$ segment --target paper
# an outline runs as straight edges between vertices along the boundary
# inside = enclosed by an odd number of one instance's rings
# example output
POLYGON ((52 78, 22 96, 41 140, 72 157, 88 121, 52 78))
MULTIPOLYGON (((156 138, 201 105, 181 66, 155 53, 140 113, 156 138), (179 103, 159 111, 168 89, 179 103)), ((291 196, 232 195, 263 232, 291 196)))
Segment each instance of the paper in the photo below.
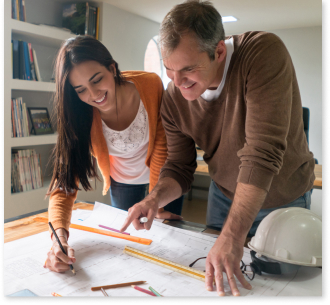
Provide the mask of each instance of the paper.
MULTIPOLYGON (((69 270, 63 274, 52 272, 42 267, 51 245, 49 231, 4 244, 4 293, 8 295, 23 289, 28 289, 40 296, 51 296, 51 292, 55 292, 63 296, 97 296, 104 297, 101 291, 91 291, 91 287, 96 286, 143 280, 148 282, 140 287, 147 289, 151 286, 165 297, 170 296, 192 296, 212 297, 217 296, 216 291, 210 292, 205 289, 205 283, 201 281, 145 261, 135 258, 123 253, 125 245, 150 253, 186 266, 198 258, 206 256, 214 243, 214 238, 198 233, 176 228, 154 221, 150 231, 136 231, 132 225, 127 230, 131 235, 153 239, 152 245, 148 246, 120 239, 74 229, 70 229, 69 244, 74 248, 77 261, 74 265, 76 277, 69 270)), ((282 276, 265 275, 256 277, 251 283, 253 287, 252 291, 246 290, 238 283, 241 294, 245 296, 284 295, 321 295, 322 279, 321 270, 303 267, 293 274, 282 276)), ((102 224, 119 230, 127 215, 127 212, 96 202, 93 212, 82 223, 86 226, 97 227, 102 224)), ((109 296, 116 296, 149 297, 130 287, 107 290, 109 296)), ((251 261, 248 249, 244 249, 243 261, 247 264, 251 261)), ((205 270, 205 259, 196 262, 196 269, 205 270)), ((73 211, 72 219, 77 222, 80 216, 78 211, 73 211)), ((225 279, 225 290, 227 295, 231 296, 229 285, 225 279)))

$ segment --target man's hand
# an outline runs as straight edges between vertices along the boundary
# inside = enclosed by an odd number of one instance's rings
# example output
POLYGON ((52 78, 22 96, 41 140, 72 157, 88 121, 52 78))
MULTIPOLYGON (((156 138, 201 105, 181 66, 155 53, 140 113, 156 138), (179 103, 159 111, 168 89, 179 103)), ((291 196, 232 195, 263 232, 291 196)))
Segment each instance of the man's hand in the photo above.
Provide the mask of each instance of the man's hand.
POLYGON ((148 231, 151 227, 153 220, 155 217, 158 211, 158 203, 156 199, 149 195, 145 198, 145 199, 128 209, 128 215, 120 231, 123 232, 127 229, 130 224, 132 223, 136 230, 147 229, 148 231), (139 220, 142 217, 146 217, 148 218, 148 222, 141 224, 139 220))
POLYGON ((62 251, 54 235, 53 237, 52 235, 53 245, 50 251, 48 252, 46 261, 44 267, 56 272, 64 272, 70 269, 69 265, 75 263, 76 259, 74 256, 74 250, 68 245, 67 240, 67 234, 65 230, 61 228, 56 230, 56 232, 60 240, 63 247, 68 255, 65 255, 62 251))
POLYGON ((206 261, 206 271, 205 284, 207 290, 212 291, 213 289, 213 279, 215 279, 216 288, 219 296, 225 296, 224 287, 224 273, 226 273, 228 282, 230 286, 233 296, 239 296, 240 294, 236 283, 235 276, 243 286, 245 289, 252 289, 252 287, 245 278, 240 268, 240 260, 242 259, 243 253, 244 242, 239 241, 227 236, 225 236, 221 233, 214 245, 208 254, 206 261))
POLYGON ((145 199, 131 207, 128 211, 128 216, 125 221, 120 231, 124 232, 132 222, 136 230, 146 229, 149 230, 155 217, 165 219, 176 219, 180 220, 183 218, 181 216, 170 213, 170 212, 159 210, 170 202, 182 195, 182 191, 181 187, 177 181, 172 178, 166 177, 159 180, 157 184, 149 195, 145 199), (138 221, 142 217, 148 217, 148 222, 142 224, 138 221))

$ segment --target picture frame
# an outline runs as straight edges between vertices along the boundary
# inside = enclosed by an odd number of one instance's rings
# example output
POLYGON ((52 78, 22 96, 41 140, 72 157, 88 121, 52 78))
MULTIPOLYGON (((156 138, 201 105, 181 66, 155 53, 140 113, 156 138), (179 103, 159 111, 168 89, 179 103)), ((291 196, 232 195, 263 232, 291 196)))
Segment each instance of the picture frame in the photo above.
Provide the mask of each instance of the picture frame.
POLYGON ((31 134, 39 135, 52 134, 54 133, 51 123, 50 118, 47 107, 28 107, 28 111, 31 122, 31 134))

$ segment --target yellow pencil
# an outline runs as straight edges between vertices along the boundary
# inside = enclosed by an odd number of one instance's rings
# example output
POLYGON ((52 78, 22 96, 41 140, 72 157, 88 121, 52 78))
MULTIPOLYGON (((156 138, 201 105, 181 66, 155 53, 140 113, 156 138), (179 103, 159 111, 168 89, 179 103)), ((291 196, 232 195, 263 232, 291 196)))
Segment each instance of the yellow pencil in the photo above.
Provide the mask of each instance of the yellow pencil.
POLYGON ((62 297, 62 296, 54 292, 50 293, 53 295, 51 296, 58 297, 62 297))

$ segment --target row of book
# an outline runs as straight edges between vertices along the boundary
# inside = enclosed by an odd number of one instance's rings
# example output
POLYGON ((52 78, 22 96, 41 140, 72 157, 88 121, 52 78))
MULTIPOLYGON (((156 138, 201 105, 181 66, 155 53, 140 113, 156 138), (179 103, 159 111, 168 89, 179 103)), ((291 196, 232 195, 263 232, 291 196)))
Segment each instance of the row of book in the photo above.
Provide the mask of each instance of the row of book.
POLYGON ((12 137, 26 137, 30 136, 31 127, 30 125, 29 118, 26 105, 23 101, 22 97, 17 98, 11 99, 11 123, 12 121, 11 127, 12 137))
POLYGON ((12 19, 14 19, 22 21, 26 21, 25 3, 25 0, 11 0, 12 8, 12 19))
POLYGON ((29 149, 23 150, 12 151, 11 158, 11 193, 18 193, 40 188, 43 186, 43 181, 41 167, 41 163, 40 154, 37 154, 34 149, 29 149))
POLYGON ((12 40, 12 55, 13 77, 15 79, 22 79, 27 80, 42 81, 40 74, 36 53, 31 44, 24 41, 18 40, 12 40))

